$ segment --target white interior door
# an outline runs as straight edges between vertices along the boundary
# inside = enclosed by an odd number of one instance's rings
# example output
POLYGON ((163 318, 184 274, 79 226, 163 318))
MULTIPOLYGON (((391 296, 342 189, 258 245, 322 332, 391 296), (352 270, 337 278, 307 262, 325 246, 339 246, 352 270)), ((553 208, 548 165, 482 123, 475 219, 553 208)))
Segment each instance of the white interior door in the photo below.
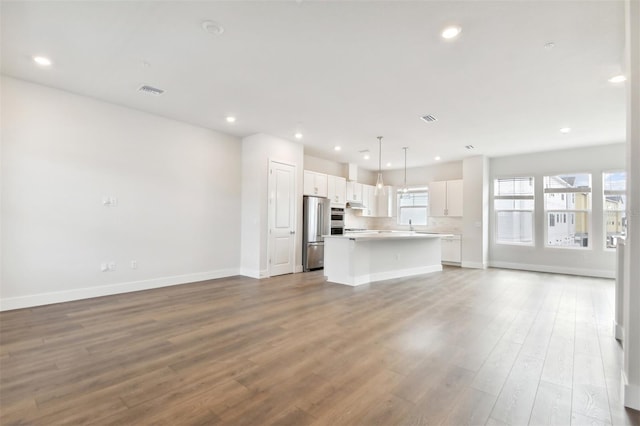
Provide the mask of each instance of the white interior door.
POLYGON ((296 208, 295 177, 295 166, 277 162, 270 160, 269 185, 269 261, 269 276, 281 275, 294 272, 295 254, 296 208))

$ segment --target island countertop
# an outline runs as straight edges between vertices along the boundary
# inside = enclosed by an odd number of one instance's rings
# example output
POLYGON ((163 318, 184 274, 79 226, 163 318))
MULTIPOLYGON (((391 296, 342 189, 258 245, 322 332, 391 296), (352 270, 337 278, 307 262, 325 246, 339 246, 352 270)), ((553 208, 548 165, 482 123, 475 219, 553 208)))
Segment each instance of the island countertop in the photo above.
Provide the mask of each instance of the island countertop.
POLYGON ((431 233, 416 231, 373 231, 369 232, 360 232, 348 233, 341 235, 324 235, 325 239, 333 238, 340 239, 346 239, 356 241, 362 241, 400 239, 430 239, 448 237, 454 236, 451 234, 431 233))

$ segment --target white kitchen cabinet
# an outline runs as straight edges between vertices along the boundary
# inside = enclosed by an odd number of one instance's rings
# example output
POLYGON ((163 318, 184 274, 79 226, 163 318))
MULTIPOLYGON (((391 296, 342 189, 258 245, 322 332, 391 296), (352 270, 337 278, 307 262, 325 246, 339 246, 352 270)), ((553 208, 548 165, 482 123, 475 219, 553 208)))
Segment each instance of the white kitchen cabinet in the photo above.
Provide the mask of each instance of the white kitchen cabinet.
POLYGON ((449 263, 460 264, 461 260, 461 235, 454 235, 441 238, 442 255, 442 263, 449 263))
POLYGON ((463 180, 452 180, 448 181, 431 182, 429 185, 429 208, 430 216, 442 216, 461 217, 463 214, 463 180))
POLYGON ((304 195, 308 195, 322 197, 328 197, 328 179, 326 174, 319 173, 305 170, 304 172, 303 191, 304 195))
POLYGON ((375 186, 362 184, 362 194, 364 209, 362 212, 362 216, 369 217, 375 217, 377 213, 377 200, 375 194, 375 186))
POLYGON ((363 184, 351 181, 346 183, 346 196, 347 202, 352 202, 363 203, 363 184))
POLYGON ((328 187, 328 197, 330 200, 332 206, 340 207, 344 207, 346 203, 346 179, 342 177, 327 175, 328 187))

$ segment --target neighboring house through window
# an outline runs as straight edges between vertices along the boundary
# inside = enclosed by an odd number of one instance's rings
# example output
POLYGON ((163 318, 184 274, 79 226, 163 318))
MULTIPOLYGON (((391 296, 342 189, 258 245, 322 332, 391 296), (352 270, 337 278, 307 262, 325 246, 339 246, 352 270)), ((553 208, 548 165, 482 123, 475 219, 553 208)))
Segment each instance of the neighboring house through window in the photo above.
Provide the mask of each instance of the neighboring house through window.
POLYGON ((546 246, 550 247, 573 248, 585 248, 591 246, 589 237, 591 214, 591 174, 565 174, 544 177, 544 194, 546 225, 546 246))

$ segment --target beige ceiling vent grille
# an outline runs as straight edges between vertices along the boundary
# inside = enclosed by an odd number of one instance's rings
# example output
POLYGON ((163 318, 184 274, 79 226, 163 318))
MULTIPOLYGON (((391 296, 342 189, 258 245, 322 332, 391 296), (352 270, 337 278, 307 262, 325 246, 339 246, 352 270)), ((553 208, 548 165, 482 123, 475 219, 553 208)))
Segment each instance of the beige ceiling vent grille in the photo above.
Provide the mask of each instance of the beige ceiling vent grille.
POLYGON ((420 117, 423 121, 428 122, 433 122, 437 121, 437 118, 435 116, 431 115, 423 115, 425 116, 420 117))
POLYGON ((161 89, 157 88, 147 85, 142 85, 137 91, 156 96, 158 96, 162 95, 165 91, 161 89))

